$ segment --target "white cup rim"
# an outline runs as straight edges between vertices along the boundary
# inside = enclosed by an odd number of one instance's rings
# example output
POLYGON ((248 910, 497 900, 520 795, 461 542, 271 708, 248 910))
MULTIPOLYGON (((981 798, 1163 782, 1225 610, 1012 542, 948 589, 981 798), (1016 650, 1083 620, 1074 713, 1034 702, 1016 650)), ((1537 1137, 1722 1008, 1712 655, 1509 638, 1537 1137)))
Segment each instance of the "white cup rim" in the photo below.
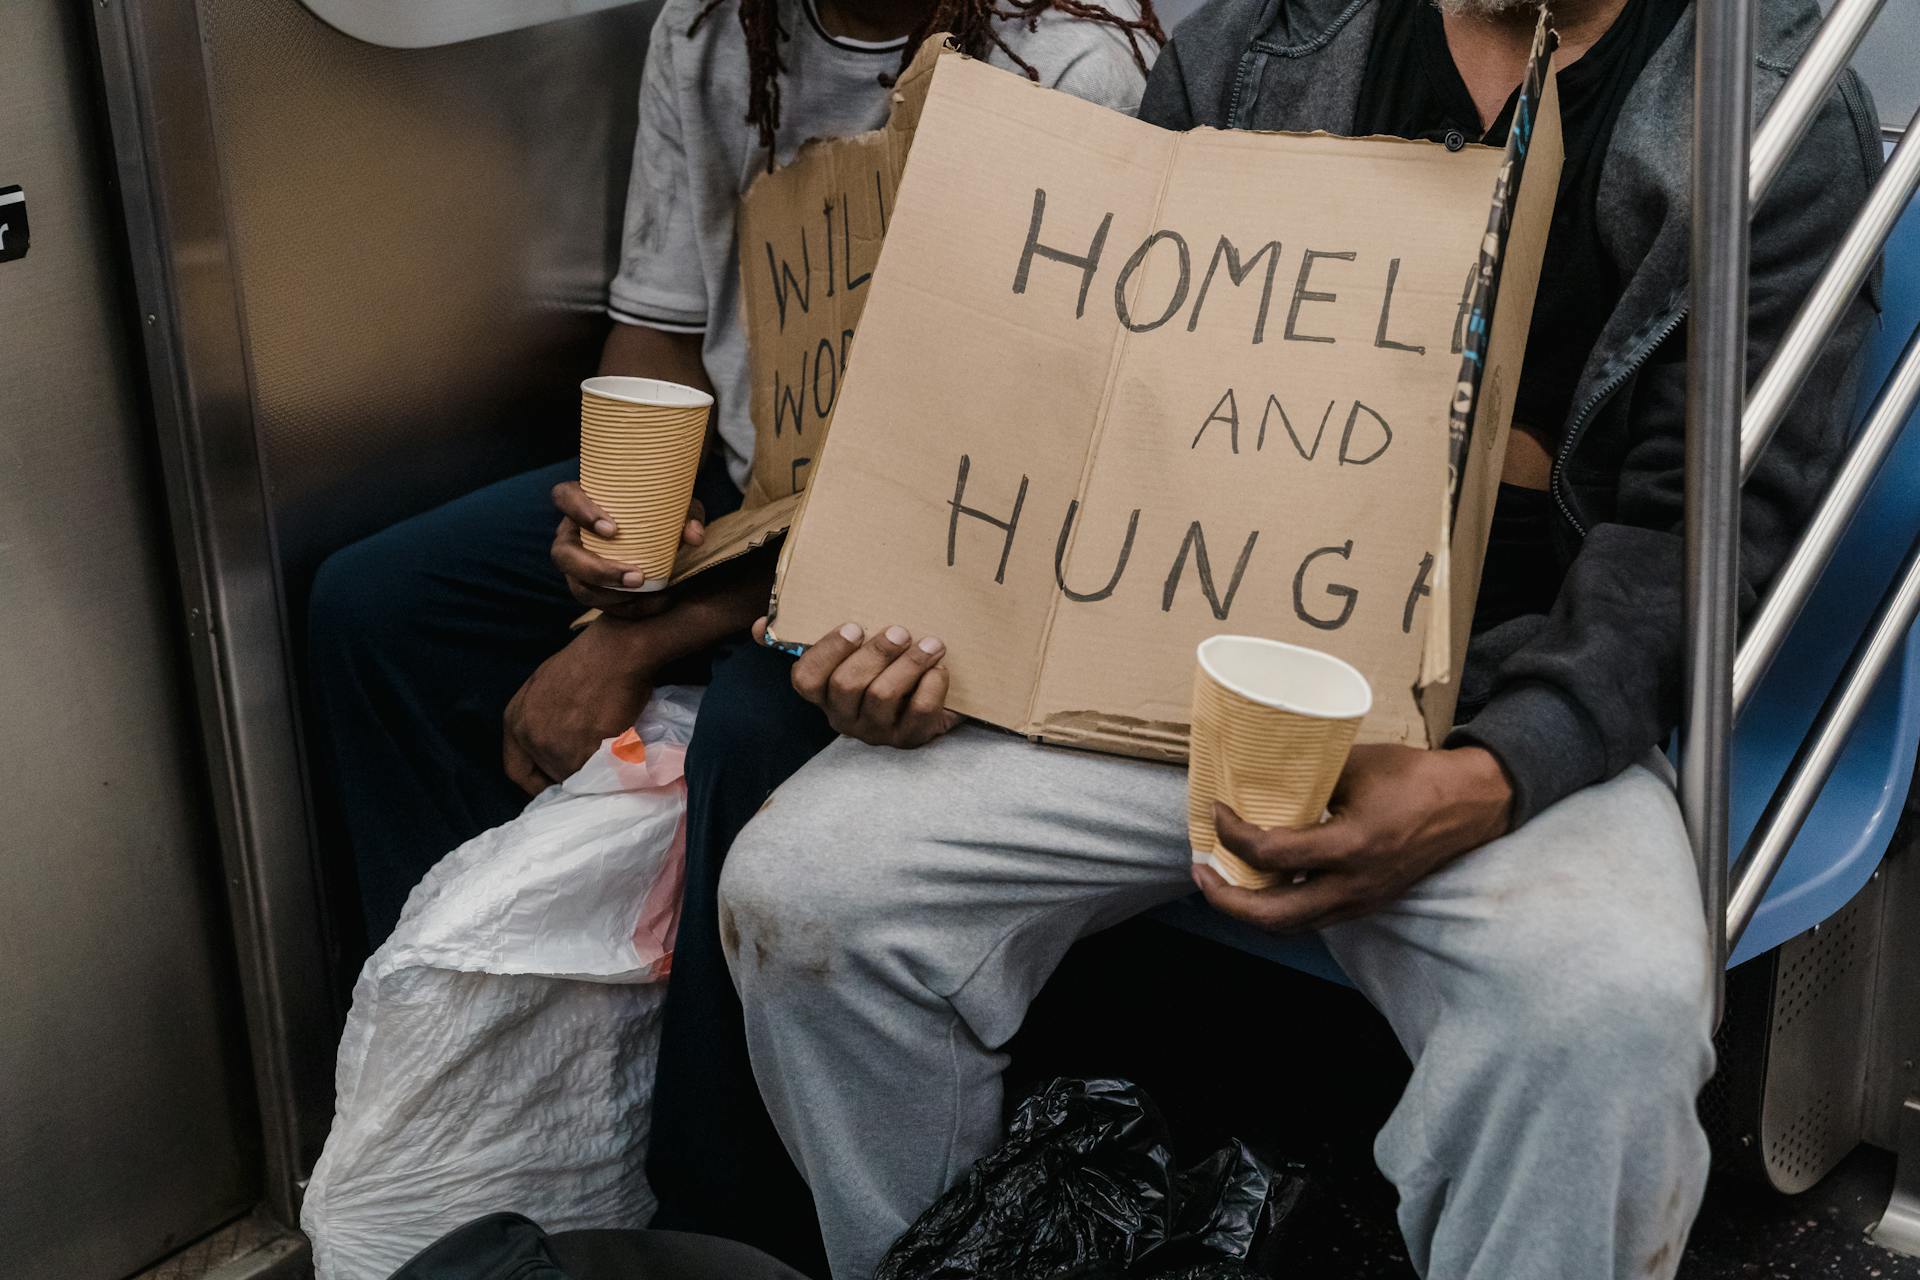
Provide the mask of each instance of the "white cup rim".
POLYGON ((1370 683, 1359 670, 1346 661, 1320 650, 1262 637, 1229 634, 1214 636, 1200 643, 1196 652, 1197 661, 1209 677, 1226 689, 1256 704, 1310 718, 1336 720, 1358 719, 1370 713, 1373 695, 1370 683), (1220 651, 1229 648, 1263 648, 1305 659, 1321 668, 1344 687, 1338 690, 1340 697, 1329 697, 1321 706, 1308 706, 1273 693, 1252 688, 1244 682, 1223 675, 1215 658, 1220 651))
POLYGON ((711 394, 683 384, 655 378, 603 375, 583 380, 581 390, 604 398, 651 407, 692 408, 711 407, 715 400, 711 394))

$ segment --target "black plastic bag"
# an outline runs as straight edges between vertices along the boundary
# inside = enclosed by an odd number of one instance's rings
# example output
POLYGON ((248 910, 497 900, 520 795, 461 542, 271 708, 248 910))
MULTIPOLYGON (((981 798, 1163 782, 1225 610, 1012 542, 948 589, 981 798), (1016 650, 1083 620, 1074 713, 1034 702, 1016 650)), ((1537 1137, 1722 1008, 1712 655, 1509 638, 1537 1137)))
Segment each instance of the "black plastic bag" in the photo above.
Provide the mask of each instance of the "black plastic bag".
POLYGON ((427 1247, 394 1273, 388 1280, 807 1280, 801 1273, 750 1246, 733 1240, 682 1232, 629 1229, 585 1229, 550 1234, 521 1214, 498 1211, 461 1226, 427 1247))
POLYGON ((1056 1079, 1021 1104, 1004 1145, 979 1161, 967 1177, 938 1200, 887 1252, 874 1280, 1034 1280, 1070 1276, 1075 1280, 1207 1280, 1278 1275, 1280 1226, 1297 1204, 1307 1182, 1297 1165, 1275 1169, 1237 1141, 1186 1170, 1176 1170, 1165 1123, 1149 1097, 1135 1085, 1116 1079, 1056 1079))

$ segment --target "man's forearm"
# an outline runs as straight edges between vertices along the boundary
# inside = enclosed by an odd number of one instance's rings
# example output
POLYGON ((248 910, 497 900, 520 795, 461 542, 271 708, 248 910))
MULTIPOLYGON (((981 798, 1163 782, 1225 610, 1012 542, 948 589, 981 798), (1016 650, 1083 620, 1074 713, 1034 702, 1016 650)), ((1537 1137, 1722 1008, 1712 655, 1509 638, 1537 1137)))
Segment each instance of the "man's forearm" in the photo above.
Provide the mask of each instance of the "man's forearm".
POLYGON ((675 382, 709 392, 713 390, 702 360, 703 337, 699 334, 672 333, 643 326, 614 322, 604 345, 598 372, 602 375, 648 377, 675 382))

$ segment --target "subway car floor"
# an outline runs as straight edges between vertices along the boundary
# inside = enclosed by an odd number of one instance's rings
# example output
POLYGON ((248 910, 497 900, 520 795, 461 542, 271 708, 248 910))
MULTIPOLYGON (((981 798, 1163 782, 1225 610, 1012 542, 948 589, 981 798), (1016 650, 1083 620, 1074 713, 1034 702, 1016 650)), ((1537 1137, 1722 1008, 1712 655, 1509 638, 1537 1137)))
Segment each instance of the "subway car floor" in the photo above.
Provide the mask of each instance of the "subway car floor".
MULTIPOLYGON (((1113 929, 1074 949, 1015 1043, 1010 1100, 1054 1075, 1121 1075, 1145 1085, 1167 1115, 1183 1160, 1198 1158, 1231 1136, 1244 1137, 1270 1156, 1305 1165, 1314 1189, 1287 1226, 1284 1280, 1411 1280, 1413 1275, 1394 1223, 1394 1191, 1371 1165, 1370 1142, 1404 1084, 1408 1064, 1384 1023, 1356 994, 1148 922, 1113 929), (1273 1104, 1256 1114, 1202 1081, 1222 1070, 1245 1079, 1273 1104)), ((1891 1255, 1865 1236, 1886 1203, 1894 1168, 1890 1154, 1863 1146, 1814 1189, 1788 1198, 1729 1175, 1715 1174, 1678 1274, 1685 1280, 1920 1280, 1920 1259, 1891 1255)), ((190 1246, 135 1280, 306 1280, 305 1249, 255 1215, 190 1246)))

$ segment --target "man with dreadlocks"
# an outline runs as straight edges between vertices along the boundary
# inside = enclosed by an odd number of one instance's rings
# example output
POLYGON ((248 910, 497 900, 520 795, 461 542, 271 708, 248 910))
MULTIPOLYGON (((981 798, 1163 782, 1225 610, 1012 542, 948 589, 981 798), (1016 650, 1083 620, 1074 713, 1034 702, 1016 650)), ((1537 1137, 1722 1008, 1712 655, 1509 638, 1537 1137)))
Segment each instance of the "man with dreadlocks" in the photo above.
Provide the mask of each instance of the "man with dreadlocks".
MULTIPOLYGON (((1262 829, 1217 806, 1223 844, 1279 882, 1252 892, 1190 863, 1182 768, 1032 744, 947 712, 941 644, 900 627, 831 630, 792 666, 793 685, 846 734, 803 767, 741 834, 724 870, 720 906, 757 1078, 815 1196, 836 1278, 867 1280, 892 1240, 999 1139, 1004 1048, 1041 985, 1075 939, 1196 888, 1219 910, 1272 930, 1316 930, 1355 985, 1384 1013, 1413 1062, 1411 1081, 1375 1145, 1415 1270, 1430 1280, 1672 1277, 1706 1181, 1709 1154, 1694 1104, 1712 1066, 1710 957, 1687 836, 1661 751, 1678 717, 1683 644, 1681 543, 1693 29, 1688 0, 1554 0, 1565 155, 1454 732, 1442 750, 1371 744, 1354 750, 1325 822, 1307 830, 1262 829)), ((1155 67, 1140 115, 1160 125, 1394 134, 1446 144, 1504 140, 1538 16, 1524 0, 1215 0, 1186 23, 1155 67)), ((1874 110, 1845 74, 1752 220, 1748 358, 1762 367, 1855 215, 1881 166, 1874 110)), ((1858 294, 1742 493, 1741 603, 1758 599, 1820 495, 1847 437, 1860 354, 1878 309, 1872 285, 1858 294)), ((1756 0, 1755 107, 1763 112, 1820 18, 1815 0, 1756 0)), ((1246 1020, 1295 1052, 1313 1052, 1313 1029, 1249 1000, 1246 1020)), ((1253 1057, 1216 1064, 1255 1105, 1269 1082, 1253 1057)))
MULTIPOLYGON (((738 639, 716 667, 688 764, 691 807, 688 887, 664 1029, 650 1172, 664 1225, 738 1236, 813 1270, 823 1269, 810 1201, 758 1102, 717 930, 715 896, 721 855, 769 791, 834 736, 822 713, 792 697, 784 660, 747 642, 745 632, 767 599, 773 568, 765 555, 705 574, 686 590, 635 598, 640 574, 586 553, 577 530, 607 518, 580 493, 573 460, 496 484, 336 553, 320 570, 312 597, 311 676, 338 797, 354 852, 370 944, 388 935, 412 887, 444 852, 517 813, 529 794, 571 774, 602 741, 631 724, 668 666, 738 639), (571 637, 580 602, 602 607, 609 616, 571 637), (566 515, 556 536, 549 493, 566 515)), ((643 75, 623 242, 600 373, 661 377, 714 391, 718 449, 702 473, 686 537, 697 543, 704 518, 737 506, 754 447, 735 237, 735 207, 750 182, 810 141, 879 128, 890 110, 890 86, 930 32, 952 32, 965 52, 1086 100, 1131 112, 1164 36, 1147 0, 667 0, 651 36, 643 75)))

